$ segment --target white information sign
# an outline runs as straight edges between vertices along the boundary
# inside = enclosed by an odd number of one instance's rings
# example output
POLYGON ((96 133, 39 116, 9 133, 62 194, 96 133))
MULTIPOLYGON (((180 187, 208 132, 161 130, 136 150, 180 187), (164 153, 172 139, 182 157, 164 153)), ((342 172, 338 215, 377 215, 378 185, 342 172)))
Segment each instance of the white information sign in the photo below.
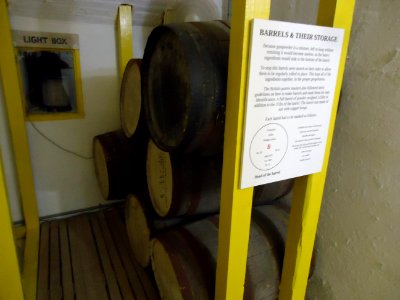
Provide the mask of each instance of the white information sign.
POLYGON ((241 188, 254 186, 314 173, 321 171, 323 162, 342 46, 344 30, 333 28, 264 20, 254 19, 253 23, 250 58, 243 152, 242 159, 241 188))

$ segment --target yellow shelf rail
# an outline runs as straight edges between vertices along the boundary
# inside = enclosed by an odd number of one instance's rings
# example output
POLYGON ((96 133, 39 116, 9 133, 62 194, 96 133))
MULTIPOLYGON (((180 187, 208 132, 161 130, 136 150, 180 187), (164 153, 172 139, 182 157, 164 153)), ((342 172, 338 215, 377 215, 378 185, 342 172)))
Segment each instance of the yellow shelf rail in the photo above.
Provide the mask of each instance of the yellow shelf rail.
POLYGON ((0 299, 23 299, 23 292, 21 279, 18 261, 16 253, 16 249, 14 241, 12 221, 10 215, 9 205, 7 195, 7 191, 4 179, 3 167, 1 153, 0 154, 0 231, 1 233, 0 250, 0 299))
POLYGON ((322 171, 318 173, 297 179, 295 184, 285 253, 283 272, 281 282, 279 300, 292 299, 304 299, 305 295, 311 259, 319 217, 332 142, 339 98, 343 78, 352 23, 355 4, 355 0, 320 0, 317 25, 341 28, 345 30, 336 86, 328 135, 322 171))
POLYGON ((240 167, 241 159, 245 101, 249 55, 250 21, 255 18, 268 19, 270 11, 270 1, 260 0, 233 0, 230 40, 228 74, 226 114, 224 149, 219 229, 218 254, 215 299, 220 300, 224 299, 235 300, 243 299, 245 274, 250 226, 252 203, 253 188, 239 189, 240 167))
POLYGON ((26 230, 26 235, 23 266, 22 271, 22 279, 25 299, 36 299, 36 282, 38 262, 39 232, 39 220, 29 148, 25 124, 25 118, 22 91, 18 74, 18 68, 12 41, 12 37, 6 0, 0 0, 0 71, 7 115, 9 124, 19 187, 21 198, 26 230))

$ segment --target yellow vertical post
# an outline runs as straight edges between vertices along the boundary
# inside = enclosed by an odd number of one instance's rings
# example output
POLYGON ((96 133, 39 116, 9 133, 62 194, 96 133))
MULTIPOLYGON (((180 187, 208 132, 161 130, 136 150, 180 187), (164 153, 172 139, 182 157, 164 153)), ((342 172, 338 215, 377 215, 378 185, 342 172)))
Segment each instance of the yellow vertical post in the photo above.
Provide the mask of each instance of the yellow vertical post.
POLYGON ((304 299, 306 290, 310 264, 322 199, 335 123, 338 101, 342 83, 352 23, 355 0, 321 0, 320 5, 318 19, 318 25, 340 28, 345 29, 345 33, 344 38, 332 111, 323 167, 321 172, 305 177, 300 178, 296 181, 289 224, 288 235, 279 298, 280 300, 293 299, 295 300, 304 299))
POLYGON ((30 155, 24 117, 24 109, 22 92, 18 75, 18 69, 13 45, 6 1, 0 0, 0 71, 6 107, 10 129, 19 186, 26 228, 26 235, 23 270, 23 280, 24 294, 26 299, 35 299, 36 295, 36 287, 37 265, 39 241, 39 224, 38 213, 30 155))
POLYGON ((228 79, 225 134, 221 200, 221 207, 219 227, 218 258, 216 280, 216 292, 215 299, 220 300, 225 299, 234 300, 243 298, 245 274, 249 236, 253 188, 240 190, 239 185, 241 156, 242 152, 242 141, 248 66, 249 54, 250 21, 255 18, 268 18, 270 10, 270 1, 260 0, 247 1, 243 0, 235 0, 233 4, 233 10, 231 24, 228 79))
POLYGON ((4 180, 4 175, 3 170, 1 152, 0 155, 0 230, 1 234, 0 249, 0 299, 23 299, 23 294, 21 278, 20 274, 13 233, 12 224, 7 196, 7 192, 4 180))
POLYGON ((118 65, 120 78, 122 81, 123 74, 126 66, 128 62, 133 56, 133 44, 132 21, 132 15, 133 7, 130 5, 123 4, 118 7, 118 13, 116 22, 117 36, 118 60, 118 65))

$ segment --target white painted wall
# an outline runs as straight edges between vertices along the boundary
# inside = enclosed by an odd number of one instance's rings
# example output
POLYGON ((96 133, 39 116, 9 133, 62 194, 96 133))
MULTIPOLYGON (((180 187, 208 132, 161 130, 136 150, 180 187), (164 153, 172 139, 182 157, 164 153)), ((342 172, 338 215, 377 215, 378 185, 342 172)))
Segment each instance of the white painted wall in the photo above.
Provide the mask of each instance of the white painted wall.
POLYGON ((347 68, 344 81, 342 101, 338 117, 331 158, 318 232, 318 254, 316 276, 310 285, 309 292, 310 299, 348 299, 373 300, 377 299, 394 300, 400 299, 400 236, 398 232, 400 225, 400 204, 399 197, 400 163, 399 159, 400 143, 400 19, 398 13, 400 9, 400 2, 395 0, 374 1, 365 0, 357 2, 347 68))
MULTIPOLYGON (((80 22, 69 22, 13 16, 11 20, 13 29, 24 30, 72 33, 79 34, 80 46, 81 68, 85 115, 85 119, 59 121, 35 122, 35 126, 53 141, 66 148, 85 156, 92 156, 92 137, 98 134, 119 128, 119 84, 117 74, 117 68, 116 47, 114 25, 110 23, 99 24, 80 22)), ((40 215, 44 216, 98 205, 104 203, 98 188, 92 159, 83 159, 70 154, 56 147, 36 132, 28 122, 27 129, 30 146, 34 177, 40 215)), ((151 28, 134 26, 134 52, 136 57, 141 57, 146 40, 151 28)), ((18 208, 18 197, 13 195, 10 199, 14 220, 20 220, 20 215, 18 208)), ((15 186, 15 181, 12 177, 8 181, 9 186, 15 186)), ((11 160, 11 156, 4 157, 5 162, 11 160)))
MULTIPOLYGON (((323 203, 319 223, 316 248, 318 253, 315 273, 308 286, 307 300, 374 300, 378 299, 393 300, 400 299, 400 262, 398 258, 400 251, 400 237, 397 230, 400 226, 400 203, 399 198, 400 162, 398 158, 400 149, 400 19, 397 14, 400 9, 400 2, 395 0, 374 1, 366 0, 357 2, 339 113, 338 115, 323 203)), ((272 18, 306 23, 315 19, 317 3, 296 0, 272 1, 272 18)))
MULTIPOLYGON (((12 29, 20 30, 73 33, 79 34, 81 67, 84 107, 86 115, 84 119, 59 121, 35 122, 35 126, 50 139, 61 146, 84 156, 92 156, 92 136, 119 128, 119 80, 118 82, 115 33, 113 20, 115 16, 117 3, 98 1, 99 6, 93 1, 79 0, 69 3, 65 2, 19 1, 12 0, 10 5, 12 29)), ((41 136, 28 122, 27 128, 40 217, 104 204, 95 177, 93 160, 79 158, 58 148, 41 136)), ((181 3, 190 3, 183 1, 160 0, 148 2, 143 6, 140 1, 127 1, 138 6, 134 8, 134 57, 142 57, 146 41, 152 27, 143 26, 143 24, 155 24, 165 7, 181 7, 181 3)), ((0 89, 0 143, 3 154, 13 220, 17 221, 21 220, 20 196, 18 190, 11 148, 8 137, 8 125, 5 117, 3 100, 0 89)), ((226 0, 208 0, 216 5, 218 16, 225 17, 228 5, 226 0)))

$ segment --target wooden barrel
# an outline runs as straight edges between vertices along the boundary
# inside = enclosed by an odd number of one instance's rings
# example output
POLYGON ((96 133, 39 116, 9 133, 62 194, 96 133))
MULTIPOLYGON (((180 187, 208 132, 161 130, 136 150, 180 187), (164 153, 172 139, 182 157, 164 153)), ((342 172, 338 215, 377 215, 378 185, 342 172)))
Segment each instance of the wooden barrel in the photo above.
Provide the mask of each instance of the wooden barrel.
MULTIPOLYGON (((168 231, 154 239, 152 247, 152 266, 161 297, 166 300, 173 299, 214 299, 218 238, 218 217, 215 216, 168 231)), ((263 231, 256 223, 252 222, 250 232, 249 247, 243 299, 277 299, 280 276, 280 272, 274 249, 275 245, 271 238, 265 235, 263 231)))
POLYGON ((129 194, 125 206, 125 217, 128 236, 131 248, 135 258, 142 267, 147 267, 150 262, 150 256, 151 238, 153 238, 154 234, 168 228, 189 222, 189 220, 179 218, 161 219, 144 203, 145 199, 140 200, 136 195, 129 194))
MULTIPOLYGON (((178 155, 162 151, 151 140, 148 145, 147 156, 147 165, 146 169, 148 189, 154 209, 160 216, 174 216, 200 214, 210 214, 219 212, 221 185, 222 165, 222 161, 221 157, 198 157, 178 155)), ((255 190, 254 205, 262 205, 271 202, 288 193, 292 187, 292 180, 287 180, 257 187, 255 190)))
MULTIPOLYGON (((266 235, 270 236, 274 239, 276 243, 276 247, 275 249, 277 258, 279 263, 280 269, 282 269, 285 250, 285 246, 287 237, 287 233, 289 220, 289 214, 285 207, 281 206, 273 205, 266 205, 262 206, 258 206, 253 208, 252 216, 252 220, 258 224, 264 231, 266 235)), ((310 268, 310 277, 313 273, 315 268, 315 261, 316 253, 314 249, 313 253, 310 268)))
POLYGON ((135 192, 141 194, 145 193, 146 189, 145 160, 146 145, 141 139, 128 139, 121 129, 95 136, 93 139, 93 152, 96 174, 102 195, 106 200, 119 199, 123 199, 131 192, 135 192))
POLYGON ((229 44, 229 27, 221 21, 214 21, 210 22, 176 23, 156 27, 149 36, 144 53, 142 69, 142 93, 148 127, 153 140, 159 148, 167 152, 176 151, 184 153, 195 152, 202 155, 213 155, 222 151, 225 113, 227 71, 229 44))
POLYGON ((138 126, 145 126, 144 113, 142 109, 141 84, 141 74, 140 70, 142 59, 131 59, 127 64, 124 73, 121 85, 120 94, 120 110, 121 126, 124 132, 127 137, 132 137, 136 130, 138 126), (141 124, 143 121, 143 125, 141 124))
POLYGON ((213 213, 217 212, 219 207, 222 161, 220 157, 216 158, 195 157, 170 154, 161 150, 150 140, 148 146, 146 171, 148 187, 151 201, 156 212, 161 216, 174 216, 213 213))
POLYGON ((269 204, 286 195, 292 190, 294 183, 294 179, 289 179, 267 184, 262 185, 254 187, 253 194, 253 205, 260 205, 269 204))

